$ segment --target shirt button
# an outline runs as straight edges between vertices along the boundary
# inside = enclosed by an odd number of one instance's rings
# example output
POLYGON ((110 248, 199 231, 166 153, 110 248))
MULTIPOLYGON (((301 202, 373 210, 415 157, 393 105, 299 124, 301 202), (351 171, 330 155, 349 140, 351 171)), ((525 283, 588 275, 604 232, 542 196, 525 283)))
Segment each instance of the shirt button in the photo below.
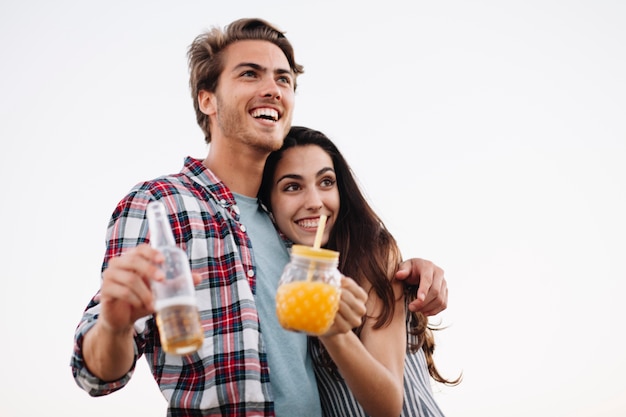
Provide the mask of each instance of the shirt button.
POLYGON ((248 277, 252 278, 254 275, 254 270, 250 269, 247 272, 248 277))
POLYGON ((245 225, 241 224, 240 226, 240 230, 243 232, 247 232, 245 231, 247 230, 245 225))
POLYGON ((225 206, 226 204, 226 200, 224 199, 222 199, 219 201, 220 205, 225 206))
POLYGON ((238 215, 240 214, 240 210, 237 205, 234 205, 233 208, 234 212, 238 215))

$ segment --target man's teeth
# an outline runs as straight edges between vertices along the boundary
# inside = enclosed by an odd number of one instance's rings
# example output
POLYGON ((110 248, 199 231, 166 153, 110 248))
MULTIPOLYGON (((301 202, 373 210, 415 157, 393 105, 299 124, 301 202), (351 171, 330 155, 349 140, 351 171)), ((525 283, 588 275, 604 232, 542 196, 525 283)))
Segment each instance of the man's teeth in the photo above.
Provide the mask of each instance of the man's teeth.
POLYGON ((278 120, 278 113, 275 109, 267 108, 257 108, 259 109, 254 109, 251 113, 251 115, 255 118, 261 118, 276 121, 278 120))
POLYGON ((308 219, 304 220, 301 220, 297 222, 298 225, 304 228, 317 228, 319 223, 319 219, 314 220, 312 219, 308 219))

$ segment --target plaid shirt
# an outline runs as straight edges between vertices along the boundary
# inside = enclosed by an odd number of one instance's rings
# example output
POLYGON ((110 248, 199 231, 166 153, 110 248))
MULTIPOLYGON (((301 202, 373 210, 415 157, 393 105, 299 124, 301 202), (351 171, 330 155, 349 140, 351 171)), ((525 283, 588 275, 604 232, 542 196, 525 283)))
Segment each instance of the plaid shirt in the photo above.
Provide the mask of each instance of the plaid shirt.
MULTIPOLYGON (((176 242, 189 256, 192 270, 202 275, 203 281, 195 288, 205 337, 203 345, 198 352, 184 356, 166 355, 161 346, 154 316, 146 317, 135 322, 135 364, 140 355, 145 355, 156 381, 168 402, 168 416, 274 416, 274 411, 269 382, 269 373, 265 349, 261 336, 257 311, 254 299, 256 272, 245 227, 239 221, 239 214, 232 194, 200 161, 187 157, 182 172, 136 185, 115 209, 108 227, 106 252, 102 270, 106 269, 110 259, 139 244, 148 241, 148 226, 145 212, 148 202, 159 199, 166 205, 176 242)), ((83 360, 82 343, 85 334, 96 322, 100 308, 99 292, 89 303, 77 328, 71 366, 76 383, 92 396, 106 395, 121 388, 129 381, 134 369, 117 381, 105 382, 90 373, 83 360)))

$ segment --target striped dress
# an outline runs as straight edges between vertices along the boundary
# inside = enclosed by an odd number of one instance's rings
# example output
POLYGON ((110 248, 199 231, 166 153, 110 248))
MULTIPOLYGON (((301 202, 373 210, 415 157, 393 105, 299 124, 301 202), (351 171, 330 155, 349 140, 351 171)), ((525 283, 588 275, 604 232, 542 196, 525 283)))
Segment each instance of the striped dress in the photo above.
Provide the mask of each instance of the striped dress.
MULTIPOLYGON (((346 383, 337 371, 324 366, 319 366, 323 352, 323 347, 317 338, 310 338, 309 344, 315 365, 315 370, 323 413, 323 417, 364 417, 368 416, 351 393, 346 383)), ((420 349, 412 354, 408 349, 405 356, 404 377, 404 401, 401 417, 443 417, 444 415, 434 399, 424 351, 420 349)))

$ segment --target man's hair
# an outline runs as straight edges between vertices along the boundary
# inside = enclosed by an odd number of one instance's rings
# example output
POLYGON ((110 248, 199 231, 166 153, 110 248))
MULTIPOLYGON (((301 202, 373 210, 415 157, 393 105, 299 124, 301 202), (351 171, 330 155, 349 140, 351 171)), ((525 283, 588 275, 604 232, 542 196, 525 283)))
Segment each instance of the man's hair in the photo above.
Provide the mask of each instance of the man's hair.
POLYGON ((224 68, 223 52, 230 44, 244 40, 263 40, 273 43, 281 49, 287 58, 290 68, 294 75, 294 91, 296 87, 295 78, 304 71, 303 66, 296 63, 293 48, 291 44, 282 31, 264 20, 256 18, 243 18, 233 22, 223 28, 214 27, 196 37, 188 49, 188 61, 190 76, 189 82, 195 111, 198 124, 205 134, 205 140, 207 144, 211 142, 211 135, 209 125, 209 117, 199 109, 198 94, 202 89, 211 92, 216 91, 219 78, 224 68))

